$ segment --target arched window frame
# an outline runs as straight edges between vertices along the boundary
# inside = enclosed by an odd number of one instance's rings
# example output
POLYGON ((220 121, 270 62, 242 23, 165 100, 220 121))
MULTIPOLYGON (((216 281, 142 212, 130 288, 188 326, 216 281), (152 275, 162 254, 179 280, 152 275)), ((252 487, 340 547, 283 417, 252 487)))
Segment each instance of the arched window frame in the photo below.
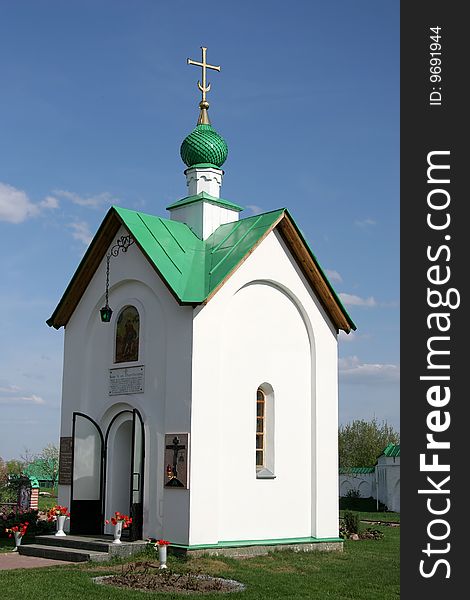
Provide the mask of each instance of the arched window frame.
POLYGON ((113 360, 113 364, 120 364, 137 363, 140 357, 141 351, 140 344, 141 346, 141 315, 139 310, 134 304, 126 304, 120 309, 116 319, 116 324, 114 329, 113 360), (117 360, 117 352, 118 348, 117 341, 118 329, 119 321, 124 311, 130 308, 134 309, 137 314, 139 320, 138 324, 137 333, 137 357, 130 360, 117 360))
POLYGON ((274 394, 272 386, 268 383, 264 383, 256 389, 255 446, 255 455, 256 475, 257 479, 274 479, 276 476, 274 470, 274 450, 275 446, 274 442, 275 432, 274 405, 274 394))

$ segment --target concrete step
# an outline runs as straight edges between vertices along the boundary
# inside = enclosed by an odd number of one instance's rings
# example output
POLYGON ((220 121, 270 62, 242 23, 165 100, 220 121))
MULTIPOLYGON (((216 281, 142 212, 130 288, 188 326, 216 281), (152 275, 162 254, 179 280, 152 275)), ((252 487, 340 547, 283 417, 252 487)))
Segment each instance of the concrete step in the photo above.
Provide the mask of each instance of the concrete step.
POLYGON ((105 561, 110 559, 109 554, 104 552, 97 552, 75 548, 59 547, 49 545, 35 544, 26 544, 18 547, 18 553, 22 555, 76 562, 99 561, 105 561))
POLYGON ((94 562, 111 560, 114 557, 125 557, 143 551, 148 544, 143 540, 139 540, 132 542, 122 541, 121 545, 112 543, 112 536, 107 535, 97 536, 74 536, 69 534, 65 536, 45 535, 35 537, 35 544, 23 544, 18 547, 19 554, 46 558, 77 562, 94 561, 94 562))
POLYGON ((43 535, 35 537, 35 543, 42 545, 44 545, 65 548, 74 548, 84 550, 89 550, 95 552, 103 552, 108 553, 110 550, 110 542, 106 541, 106 540, 75 536, 68 536, 62 537, 51 535, 43 535))

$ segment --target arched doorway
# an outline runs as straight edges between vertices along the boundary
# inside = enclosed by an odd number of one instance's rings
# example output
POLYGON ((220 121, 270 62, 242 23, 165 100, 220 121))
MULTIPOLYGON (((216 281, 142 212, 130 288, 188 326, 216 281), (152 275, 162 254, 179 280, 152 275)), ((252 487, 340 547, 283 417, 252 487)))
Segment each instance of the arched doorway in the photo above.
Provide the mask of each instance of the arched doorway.
POLYGON ((124 531, 123 539, 135 540, 142 538, 143 515, 144 435, 143 421, 138 410, 122 410, 113 417, 108 427, 104 439, 99 425, 89 417, 81 413, 73 413, 73 470, 71 504, 71 534, 91 534, 112 533, 112 528, 105 526, 105 519, 109 519, 117 511, 128 514, 132 517, 132 526, 124 531))
MULTIPOLYGON (((143 513, 143 484, 144 462, 144 435, 143 422, 139 412, 135 409, 121 411, 112 419, 107 429, 105 439, 105 453, 106 459, 104 504, 106 518, 110 518, 117 511, 128 514, 132 517, 132 526, 123 531, 123 539, 135 540, 142 538, 143 513)), ((105 533, 112 533, 112 526, 108 525, 104 528, 105 533)))

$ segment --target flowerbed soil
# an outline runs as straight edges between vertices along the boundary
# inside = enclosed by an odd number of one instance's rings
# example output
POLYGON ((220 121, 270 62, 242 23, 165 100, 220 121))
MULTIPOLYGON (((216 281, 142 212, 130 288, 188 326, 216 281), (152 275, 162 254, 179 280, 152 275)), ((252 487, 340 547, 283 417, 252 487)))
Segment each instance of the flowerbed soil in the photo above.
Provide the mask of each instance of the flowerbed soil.
POLYGON ((224 593, 242 591, 245 586, 235 581, 191 572, 179 574, 167 569, 159 569, 159 565, 147 561, 143 561, 123 566, 120 574, 94 578, 96 583, 122 588, 163 593, 199 594, 208 593, 224 593))

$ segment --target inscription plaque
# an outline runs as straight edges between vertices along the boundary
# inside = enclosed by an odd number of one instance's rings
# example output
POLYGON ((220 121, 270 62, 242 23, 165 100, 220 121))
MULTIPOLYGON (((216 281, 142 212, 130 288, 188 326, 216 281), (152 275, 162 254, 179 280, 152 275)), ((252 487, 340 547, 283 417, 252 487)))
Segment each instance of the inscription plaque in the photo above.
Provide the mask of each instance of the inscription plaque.
POLYGON ((58 483, 62 485, 71 485, 72 481, 72 437, 61 437, 60 440, 59 468, 59 474, 58 483))
POLYGON ((109 395, 125 395, 129 394, 142 393, 144 389, 144 366, 139 366, 135 367, 128 367, 109 369, 109 395))

